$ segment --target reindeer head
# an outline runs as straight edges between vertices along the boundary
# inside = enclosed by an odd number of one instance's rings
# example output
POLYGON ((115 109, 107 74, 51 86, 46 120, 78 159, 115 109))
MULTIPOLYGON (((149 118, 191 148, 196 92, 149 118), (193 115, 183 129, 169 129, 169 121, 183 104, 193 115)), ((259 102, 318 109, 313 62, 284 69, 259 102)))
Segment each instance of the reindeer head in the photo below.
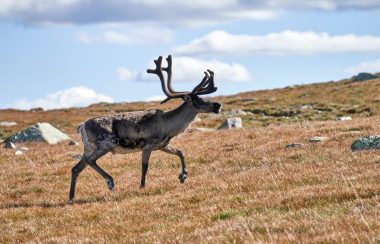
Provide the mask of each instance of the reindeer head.
POLYGON ((194 107, 198 113, 219 113, 221 109, 222 105, 216 102, 211 102, 198 96, 210 94, 216 91, 218 89, 214 85, 214 72, 210 70, 205 71, 205 76, 199 84, 190 92, 178 92, 174 91, 171 85, 172 71, 172 59, 170 54, 166 59, 168 64, 167 68, 162 68, 162 56, 159 56, 157 60, 154 60, 156 67, 155 69, 148 69, 147 72, 149 73, 156 74, 160 79, 163 91, 167 97, 160 103, 162 104, 170 100, 170 99, 179 98, 183 99, 187 105, 194 107), (165 82, 164 76, 162 71, 167 72, 167 85, 165 82))

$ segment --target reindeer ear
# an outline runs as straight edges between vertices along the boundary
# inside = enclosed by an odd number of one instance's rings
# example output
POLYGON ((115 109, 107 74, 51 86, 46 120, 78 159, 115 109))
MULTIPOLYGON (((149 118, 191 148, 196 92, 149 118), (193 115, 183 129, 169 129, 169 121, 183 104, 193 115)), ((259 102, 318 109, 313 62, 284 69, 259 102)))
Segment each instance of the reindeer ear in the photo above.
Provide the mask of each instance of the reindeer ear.
POLYGON ((190 95, 185 95, 183 98, 184 101, 188 104, 192 104, 192 99, 190 95))

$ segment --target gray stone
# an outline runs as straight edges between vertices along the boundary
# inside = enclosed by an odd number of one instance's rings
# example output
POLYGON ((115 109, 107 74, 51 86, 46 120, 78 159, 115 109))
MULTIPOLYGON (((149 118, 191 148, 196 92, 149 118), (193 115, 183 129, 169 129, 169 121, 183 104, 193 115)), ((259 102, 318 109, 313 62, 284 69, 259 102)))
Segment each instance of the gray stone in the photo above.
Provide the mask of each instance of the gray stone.
POLYGON ((207 114, 207 117, 211 119, 223 117, 225 116, 221 113, 217 114, 213 113, 211 114, 207 114))
POLYGON ((48 123, 37 123, 37 124, 29 127, 9 137, 4 141, 9 142, 23 142, 40 141, 44 141, 48 143, 49 144, 55 144, 62 141, 69 140, 70 140, 70 137, 69 137, 65 134, 48 123))
POLYGON ((35 108, 32 108, 28 111, 35 112, 42 112, 45 110, 43 108, 39 107, 35 108))
POLYGON ((193 121, 194 122, 200 122, 202 119, 198 116, 197 115, 193 121))
POLYGON ((352 77, 351 80, 354 82, 359 82, 375 79, 379 78, 379 76, 371 74, 372 73, 360 73, 357 75, 352 77))
POLYGON ((18 124, 15 122, 11 122, 3 121, 5 122, 0 122, 0 126, 7 127, 14 126, 18 124))
POLYGON ((23 151, 21 150, 16 150, 15 153, 15 155, 23 155, 23 151))
POLYGON ((371 136, 363 137, 358 139, 352 143, 351 148, 354 151, 361 150, 380 149, 380 135, 374 135, 376 136, 371 136))
POLYGON ((71 146, 75 146, 79 145, 79 143, 73 140, 72 140, 67 144, 71 146))
POLYGON ((326 137, 316 136, 311 138, 310 137, 309 142, 311 142, 313 143, 325 141, 329 139, 326 137))
POLYGON ((225 120, 222 125, 218 128, 218 130, 223 129, 241 128, 243 128, 242 121, 243 120, 239 117, 233 117, 225 120))
POLYGON ((5 143, 4 141, 4 148, 15 149, 16 149, 16 147, 14 143, 10 141, 6 141, 5 143))
POLYGON ((303 105, 299 108, 302 110, 307 110, 312 109, 314 108, 310 105, 303 105))
POLYGON ((347 121, 352 120, 352 117, 348 116, 344 116, 346 117, 337 117, 336 120, 339 121, 347 121))
POLYGON ((224 115, 229 116, 241 116, 246 115, 248 114, 244 111, 240 109, 233 109, 230 111, 228 111, 224 113, 224 115))
POLYGON ((292 143, 285 146, 286 149, 294 148, 298 148, 303 146, 303 144, 299 143, 292 143))
POLYGON ((240 109, 234 109, 232 110, 231 111, 232 115, 246 115, 248 114, 244 111, 240 109))

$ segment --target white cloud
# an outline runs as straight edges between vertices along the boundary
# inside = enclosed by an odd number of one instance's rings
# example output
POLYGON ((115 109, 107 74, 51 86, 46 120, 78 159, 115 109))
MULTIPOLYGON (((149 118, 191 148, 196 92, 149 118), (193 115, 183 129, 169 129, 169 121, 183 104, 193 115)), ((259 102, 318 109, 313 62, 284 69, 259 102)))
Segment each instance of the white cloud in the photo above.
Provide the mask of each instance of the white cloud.
POLYGON ((255 5, 247 9, 247 5, 237 0, 206 1, 202 0, 110 0, 106 1, 90 0, 24 0, 20 1, 8 0, 2 0, 0 3, 0 18, 25 24, 46 24, 50 25, 54 24, 88 24, 111 23, 153 23, 158 24, 163 23, 185 25, 205 25, 222 21, 226 21, 244 19, 256 19, 261 20, 275 17, 275 13, 267 9, 257 9, 255 5))
POLYGON ((81 42, 85 44, 96 43, 103 43, 124 45, 139 44, 146 44, 169 43, 174 41, 174 34, 169 29, 161 28, 143 27, 137 28, 130 28, 121 32, 122 31, 109 30, 105 31, 100 34, 96 34, 92 35, 87 33, 77 33, 76 38, 81 42))
POLYGON ((5 15, 17 12, 26 11, 30 10, 34 12, 41 12, 48 11, 55 8, 60 8, 69 7, 80 3, 82 1, 80 0, 50 0, 46 1, 32 0, 24 0, 20 1, 8 0, 2 0, 0 3, 0 13, 1 15, 5 15))
POLYGON ((148 97, 143 100, 147 102, 157 101, 161 101, 167 98, 165 95, 156 95, 154 96, 148 97))
POLYGON ((222 54, 238 54, 242 55, 257 54, 285 55, 292 54, 307 54, 330 53, 365 52, 380 52, 380 37, 376 36, 359 36, 352 34, 333 36, 327 33, 302 32, 286 30, 278 33, 272 33, 265 35, 235 35, 222 31, 214 31, 200 38, 195 39, 188 44, 175 48, 174 52, 181 55, 222 54))
POLYGON ((77 40, 84 44, 89 44, 94 43, 96 39, 87 33, 76 33, 75 35, 77 40))
MULTIPOLYGON (((235 63, 226 63, 216 60, 212 60, 208 61, 194 58, 190 57, 174 57, 172 67, 173 79, 173 83, 178 81, 193 82, 199 82, 203 78, 204 74, 203 72, 209 69, 215 72, 215 81, 242 82, 251 80, 252 76, 248 70, 242 65, 235 63)), ((118 68, 119 78, 120 78, 124 75, 120 74, 124 72, 127 74, 125 76, 129 78, 128 80, 145 81, 152 81, 156 82, 159 81, 156 75, 149 74, 145 71, 139 72, 134 72, 124 68, 118 68), (130 74, 134 74, 130 76, 130 74)), ((153 62, 149 63, 150 68, 154 68, 153 62)), ((166 67, 166 62, 164 59, 163 62, 162 67, 166 67)))
POLYGON ((48 23, 65 24, 69 23, 76 24, 119 23, 132 23, 137 22, 148 23, 167 23, 195 25, 208 24, 214 22, 247 19, 256 19, 260 20, 276 17, 277 13, 286 10, 296 11, 315 10, 330 11, 367 10, 371 11, 380 9, 380 2, 377 0, 315 0, 311 1, 289 0, 267 0, 263 1, 253 0, 221 0, 217 1, 197 0, 110 0, 104 1, 92 0, 0 0, 0 18, 23 23, 24 24, 44 24, 48 23))
POLYGON ((130 70, 126 68, 122 67, 118 67, 116 70, 118 78, 120 79, 118 80, 132 80, 136 79, 137 75, 137 73, 130 70))
POLYGON ((244 19, 263 20, 268 20, 273 19, 277 17, 277 13, 273 12, 275 11, 265 10, 242 10, 238 11, 233 11, 224 13, 225 17, 235 19, 244 19))
POLYGON ((93 90, 83 86, 74 87, 62 90, 46 95, 46 97, 30 101, 25 99, 17 101, 7 107, 18 109, 25 109, 25 110, 38 107, 42 107, 44 109, 53 109, 75 107, 82 107, 87 106, 94 103, 105 102, 113 102, 113 99, 105 95, 97 93, 93 90))
POLYGON ((369 10, 378 9, 380 6, 380 2, 377 0, 315 0, 311 1, 291 0, 266 0, 262 1, 254 0, 240 0, 238 4, 244 4, 248 8, 274 9, 285 10, 299 10, 297 11, 306 10, 315 10, 332 11, 337 10, 341 11, 352 10, 369 10))
POLYGON ((363 62, 362 62, 359 64, 345 69, 345 73, 352 75, 355 75, 361 72, 365 72, 374 73, 380 72, 380 59, 379 59, 371 61, 363 62))
POLYGON ((216 60, 207 61, 193 58, 189 57, 177 57, 174 59, 173 57, 173 79, 180 81, 194 81, 199 82, 201 77, 203 79, 203 72, 208 69, 215 71, 215 81, 224 81, 239 82, 251 80, 251 75, 249 71, 243 66, 239 64, 235 63, 226 63, 216 60))

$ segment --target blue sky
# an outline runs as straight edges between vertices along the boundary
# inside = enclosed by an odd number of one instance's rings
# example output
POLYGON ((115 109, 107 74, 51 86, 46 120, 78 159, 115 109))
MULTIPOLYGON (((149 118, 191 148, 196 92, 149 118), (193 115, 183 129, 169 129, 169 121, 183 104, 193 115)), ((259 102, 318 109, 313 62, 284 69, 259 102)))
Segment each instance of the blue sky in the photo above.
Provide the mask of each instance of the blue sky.
POLYGON ((173 85, 176 90, 183 91, 190 90, 202 79, 204 69, 214 69, 218 90, 214 95, 223 95, 254 90, 281 87, 296 84, 336 80, 351 76, 359 72, 380 72, 380 0, 368 0, 364 1, 322 0, 311 1, 283 0, 257 1, 231 0, 210 1, 202 0, 111 0, 107 1, 91 0, 26 0, 22 1, 0 0, 0 79, 1 85, 0 108, 12 108, 27 109, 40 106, 46 109, 84 106, 101 101, 114 102, 162 99, 163 94, 157 77, 145 73, 146 69, 153 66, 153 59, 173 53, 173 85))

